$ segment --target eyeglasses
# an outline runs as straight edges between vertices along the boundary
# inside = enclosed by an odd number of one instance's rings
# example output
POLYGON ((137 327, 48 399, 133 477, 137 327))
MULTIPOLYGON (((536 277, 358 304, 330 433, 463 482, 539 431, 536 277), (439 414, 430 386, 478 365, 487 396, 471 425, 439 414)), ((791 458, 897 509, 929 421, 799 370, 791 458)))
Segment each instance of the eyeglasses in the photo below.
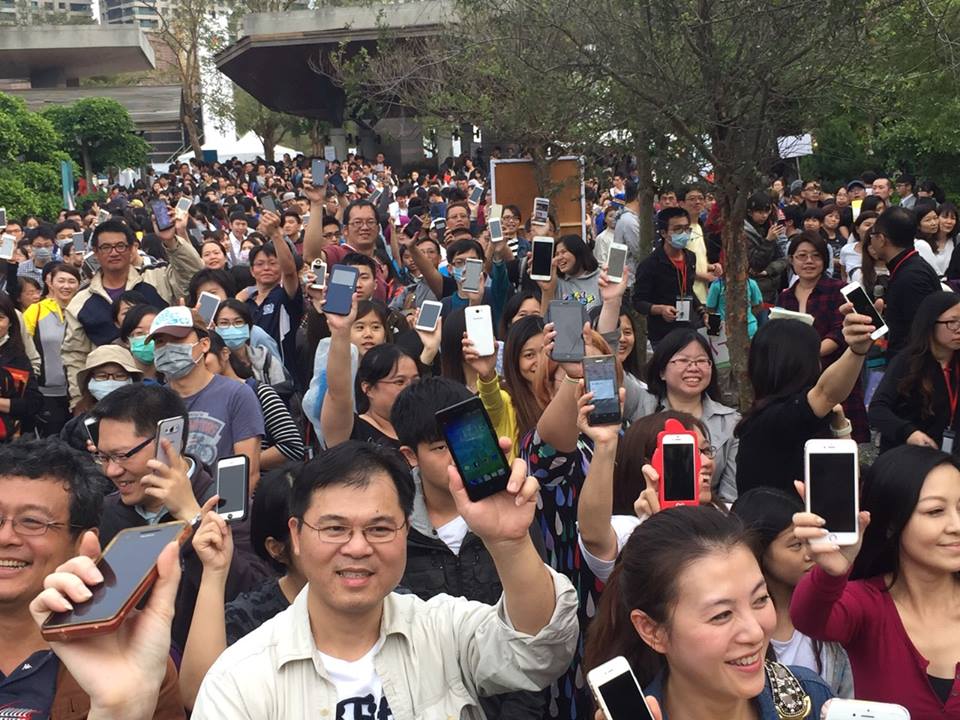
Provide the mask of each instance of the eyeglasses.
POLYGON ((222 319, 216 322, 216 327, 225 329, 230 327, 239 328, 244 326, 247 324, 246 321, 241 318, 237 318, 233 320, 222 319))
POLYGON ((95 372, 91 374, 91 379, 99 381, 110 381, 108 380, 124 381, 129 380, 129 375, 125 372, 118 372, 114 373, 106 372, 95 372))
POLYGON ((111 461, 119 465, 123 465, 125 461, 130 459, 155 440, 155 436, 152 436, 125 453, 107 453, 97 452, 93 454, 94 460, 101 465, 105 465, 111 461))
POLYGON ((339 232, 327 232, 329 233, 324 233, 323 232, 322 237, 326 239, 335 239, 339 236, 339 232))
POLYGON ((377 221, 374 219, 360 219, 356 220, 352 220, 348 223, 350 227, 354 228, 369 227, 373 227, 377 226, 377 221))
POLYGON ((716 447, 710 446, 700 446, 699 449, 700 454, 709 459, 714 459, 718 451, 716 447))
POLYGON ((51 528, 79 527, 79 526, 66 523, 45 521, 34 517, 26 516, 11 518, 0 516, 0 528, 1 530, 9 519, 14 532, 18 535, 26 537, 31 536, 42 536, 51 528))
POLYGON ((420 378, 416 377, 408 378, 402 377, 404 378, 398 378, 391 380, 380 380, 375 384, 389 384, 401 389, 411 384, 416 380, 420 378))
POLYGON ((96 247, 96 250, 105 254, 109 254, 115 251, 121 253, 127 250, 131 246, 125 242, 119 242, 121 243, 109 244, 101 244, 96 247))
POLYGON ((801 262, 805 262, 809 260, 820 261, 822 262, 822 257, 818 254, 799 253, 792 255, 793 259, 801 262))
POLYGON ((691 358, 679 357, 669 360, 668 364, 672 365, 677 368, 685 369, 690 367, 701 368, 705 368, 711 365, 709 358, 704 357, 698 358, 691 358))
MULTIPOLYGON (((326 543, 340 545, 348 544, 354 536, 355 528, 351 526, 332 524, 322 525, 318 527, 301 520, 302 524, 316 531, 320 541, 326 543)), ((371 544, 384 544, 393 541, 401 529, 406 525, 405 521, 398 526, 383 524, 379 524, 367 526, 361 529, 364 539, 371 544)))
POLYGON ((818 184, 812 184, 803 188, 804 191, 820 191, 822 187, 818 184))
POLYGON ((935 321, 936 324, 940 324, 945 325, 948 330, 952 332, 956 332, 960 331, 960 319, 950 319, 952 320, 940 321, 935 321))

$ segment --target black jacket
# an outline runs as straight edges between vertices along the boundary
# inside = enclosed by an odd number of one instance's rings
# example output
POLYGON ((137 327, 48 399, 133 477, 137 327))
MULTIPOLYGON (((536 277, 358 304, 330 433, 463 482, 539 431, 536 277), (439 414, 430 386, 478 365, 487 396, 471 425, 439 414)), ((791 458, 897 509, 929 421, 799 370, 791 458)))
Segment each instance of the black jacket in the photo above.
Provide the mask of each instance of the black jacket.
MULTIPOLYGON (((40 411, 43 405, 43 399, 29 359, 24 352, 14 351, 11 346, 11 341, 7 340, 0 348, 0 398, 10 399, 10 412, 0 414, 0 443, 12 440, 23 423, 32 427, 32 420, 40 411)), ((18 322, 15 317, 11 322, 18 322)))
MULTIPOLYGON (((250 542, 250 521, 249 517, 242 522, 232 524, 234 553, 226 583, 225 601, 229 602, 241 593, 259 586, 267 578, 276 575, 253 551, 250 542)), ((189 629, 202 575, 202 565, 188 538, 181 551, 182 578, 178 589, 172 633, 172 640, 181 651, 184 647, 189 629)), ((101 547, 105 547, 120 530, 147 525, 144 519, 133 507, 122 504, 119 493, 113 492, 105 498, 99 531, 101 547)), ((191 479, 195 497, 200 505, 214 495, 216 488, 213 478, 202 464, 195 460, 195 469, 191 479)), ((158 522, 169 522, 177 519, 165 512, 158 522)))
POLYGON ((887 356, 888 362, 905 346, 909 337, 911 325, 921 302, 927 295, 942 290, 936 271, 911 248, 905 250, 886 263, 892 275, 884 296, 885 303, 884 318, 889 327, 887 356))
POLYGON ((680 288, 680 274, 660 244, 648 257, 638 264, 634 283, 633 304, 639 313, 647 316, 647 336, 652 341, 659 341, 672 330, 679 327, 698 327, 702 326, 701 315, 701 304, 692 289, 696 278, 695 272, 696 258, 695 254, 687 249, 683 251, 687 269, 685 287, 680 288), (668 322, 661 317, 650 313, 652 305, 666 305, 675 306, 678 295, 688 296, 692 301, 690 322, 668 322))

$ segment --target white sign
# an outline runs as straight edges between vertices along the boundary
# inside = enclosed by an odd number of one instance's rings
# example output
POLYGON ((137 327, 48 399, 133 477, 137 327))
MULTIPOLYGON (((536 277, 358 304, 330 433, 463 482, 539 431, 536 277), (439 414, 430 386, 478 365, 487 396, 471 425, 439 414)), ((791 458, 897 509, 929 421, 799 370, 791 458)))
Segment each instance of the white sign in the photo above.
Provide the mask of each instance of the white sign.
POLYGON ((787 136, 778 138, 778 144, 779 154, 781 158, 786 159, 811 155, 813 154, 813 142, 812 135, 808 134, 793 136, 787 136))
POLYGON ((327 162, 332 162, 337 160, 336 154, 336 150, 335 146, 324 146, 324 157, 327 162))

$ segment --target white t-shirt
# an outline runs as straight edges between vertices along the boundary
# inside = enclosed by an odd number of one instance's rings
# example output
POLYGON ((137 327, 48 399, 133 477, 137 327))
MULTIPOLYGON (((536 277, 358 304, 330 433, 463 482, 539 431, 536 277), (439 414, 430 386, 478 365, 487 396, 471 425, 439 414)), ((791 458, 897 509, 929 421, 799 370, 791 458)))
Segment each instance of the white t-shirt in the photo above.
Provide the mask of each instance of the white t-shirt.
MULTIPOLYGON (((632 533, 648 516, 639 517, 631 515, 611 515, 610 523, 616 535, 617 541, 617 558, 632 533)), ((602 582, 606 582, 612 573, 616 562, 616 558, 609 560, 599 558, 591 554, 586 548, 580 535, 578 527, 578 545, 588 568, 592 571, 596 578, 602 582)))
POLYGON ((812 640, 807 636, 795 630, 789 641, 781 641, 771 638, 771 642, 775 650, 779 662, 786 665, 794 665, 804 667, 816 673, 817 669, 817 662, 812 640))
POLYGON ((353 718, 377 718, 381 720, 393 719, 393 715, 383 694, 381 681, 374 667, 374 658, 382 645, 382 639, 363 657, 355 661, 346 661, 318 652, 330 680, 336 686, 338 701, 333 720, 347 720, 353 718))
POLYGON ((437 535, 448 547, 455 555, 459 555, 459 552, 468 529, 467 524, 462 516, 458 516, 436 529, 437 535))

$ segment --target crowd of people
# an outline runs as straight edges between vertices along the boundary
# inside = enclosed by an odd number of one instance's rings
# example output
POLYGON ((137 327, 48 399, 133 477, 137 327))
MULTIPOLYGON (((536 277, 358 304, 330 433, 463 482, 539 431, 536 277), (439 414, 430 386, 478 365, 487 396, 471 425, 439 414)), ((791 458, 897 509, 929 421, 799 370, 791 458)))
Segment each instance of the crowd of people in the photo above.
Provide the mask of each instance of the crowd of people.
POLYGON ((350 157, 318 166, 302 156, 271 162, 185 162, 52 218, 7 216, 0 283, 0 718, 399 719, 577 720, 598 712, 585 675, 618 655, 627 658, 658 719, 818 717, 831 697, 903 704, 915 718, 960 718, 960 420, 960 252, 955 248, 959 212, 933 182, 867 173, 840 187, 778 179, 749 196, 741 239, 748 251, 749 409, 735 406, 736 382, 718 351, 726 317, 722 216, 708 190, 698 185, 659 189, 653 218, 641 211, 639 183, 627 166, 585 184, 587 216, 573 229, 513 204, 495 205, 484 167, 467 157, 445 162, 439 171, 399 173, 383 158, 350 157), (192 526, 190 540, 162 551, 151 594, 117 631, 63 641, 43 639, 43 619, 88 600, 104 578, 95 560, 118 532, 172 521, 192 526), (804 510, 804 444, 822 438, 851 438, 861 447, 860 538, 852 546, 824 543, 824 519, 804 510), (510 466, 507 489, 475 502, 469 498, 435 415, 478 396, 510 466), (622 421, 595 425, 582 363, 553 359, 558 331, 547 312, 556 299, 583 305, 585 355, 613 357, 622 421), (696 503, 664 510, 654 455, 668 422, 695 434, 699 454, 696 503), (230 523, 218 513, 216 464, 244 456, 251 501, 245 519, 230 523), (849 282, 863 287, 889 328, 877 341, 872 317, 856 312, 840 291, 849 282), (356 275, 356 290, 343 313, 327 305, 332 272, 341 265, 356 275), (532 280, 533 237, 554 239, 549 279, 532 280), (495 352, 485 352, 466 315, 478 305, 488 309, 495 352), (611 247, 626 246, 626 273, 608 275, 611 247), (419 322, 429 300, 441 303, 437 323, 419 322), (159 423, 180 418, 175 435, 159 437, 159 423), (641 243, 644 225, 655 229, 653 248, 641 243), (467 278, 478 262, 483 265, 477 288, 467 278))

